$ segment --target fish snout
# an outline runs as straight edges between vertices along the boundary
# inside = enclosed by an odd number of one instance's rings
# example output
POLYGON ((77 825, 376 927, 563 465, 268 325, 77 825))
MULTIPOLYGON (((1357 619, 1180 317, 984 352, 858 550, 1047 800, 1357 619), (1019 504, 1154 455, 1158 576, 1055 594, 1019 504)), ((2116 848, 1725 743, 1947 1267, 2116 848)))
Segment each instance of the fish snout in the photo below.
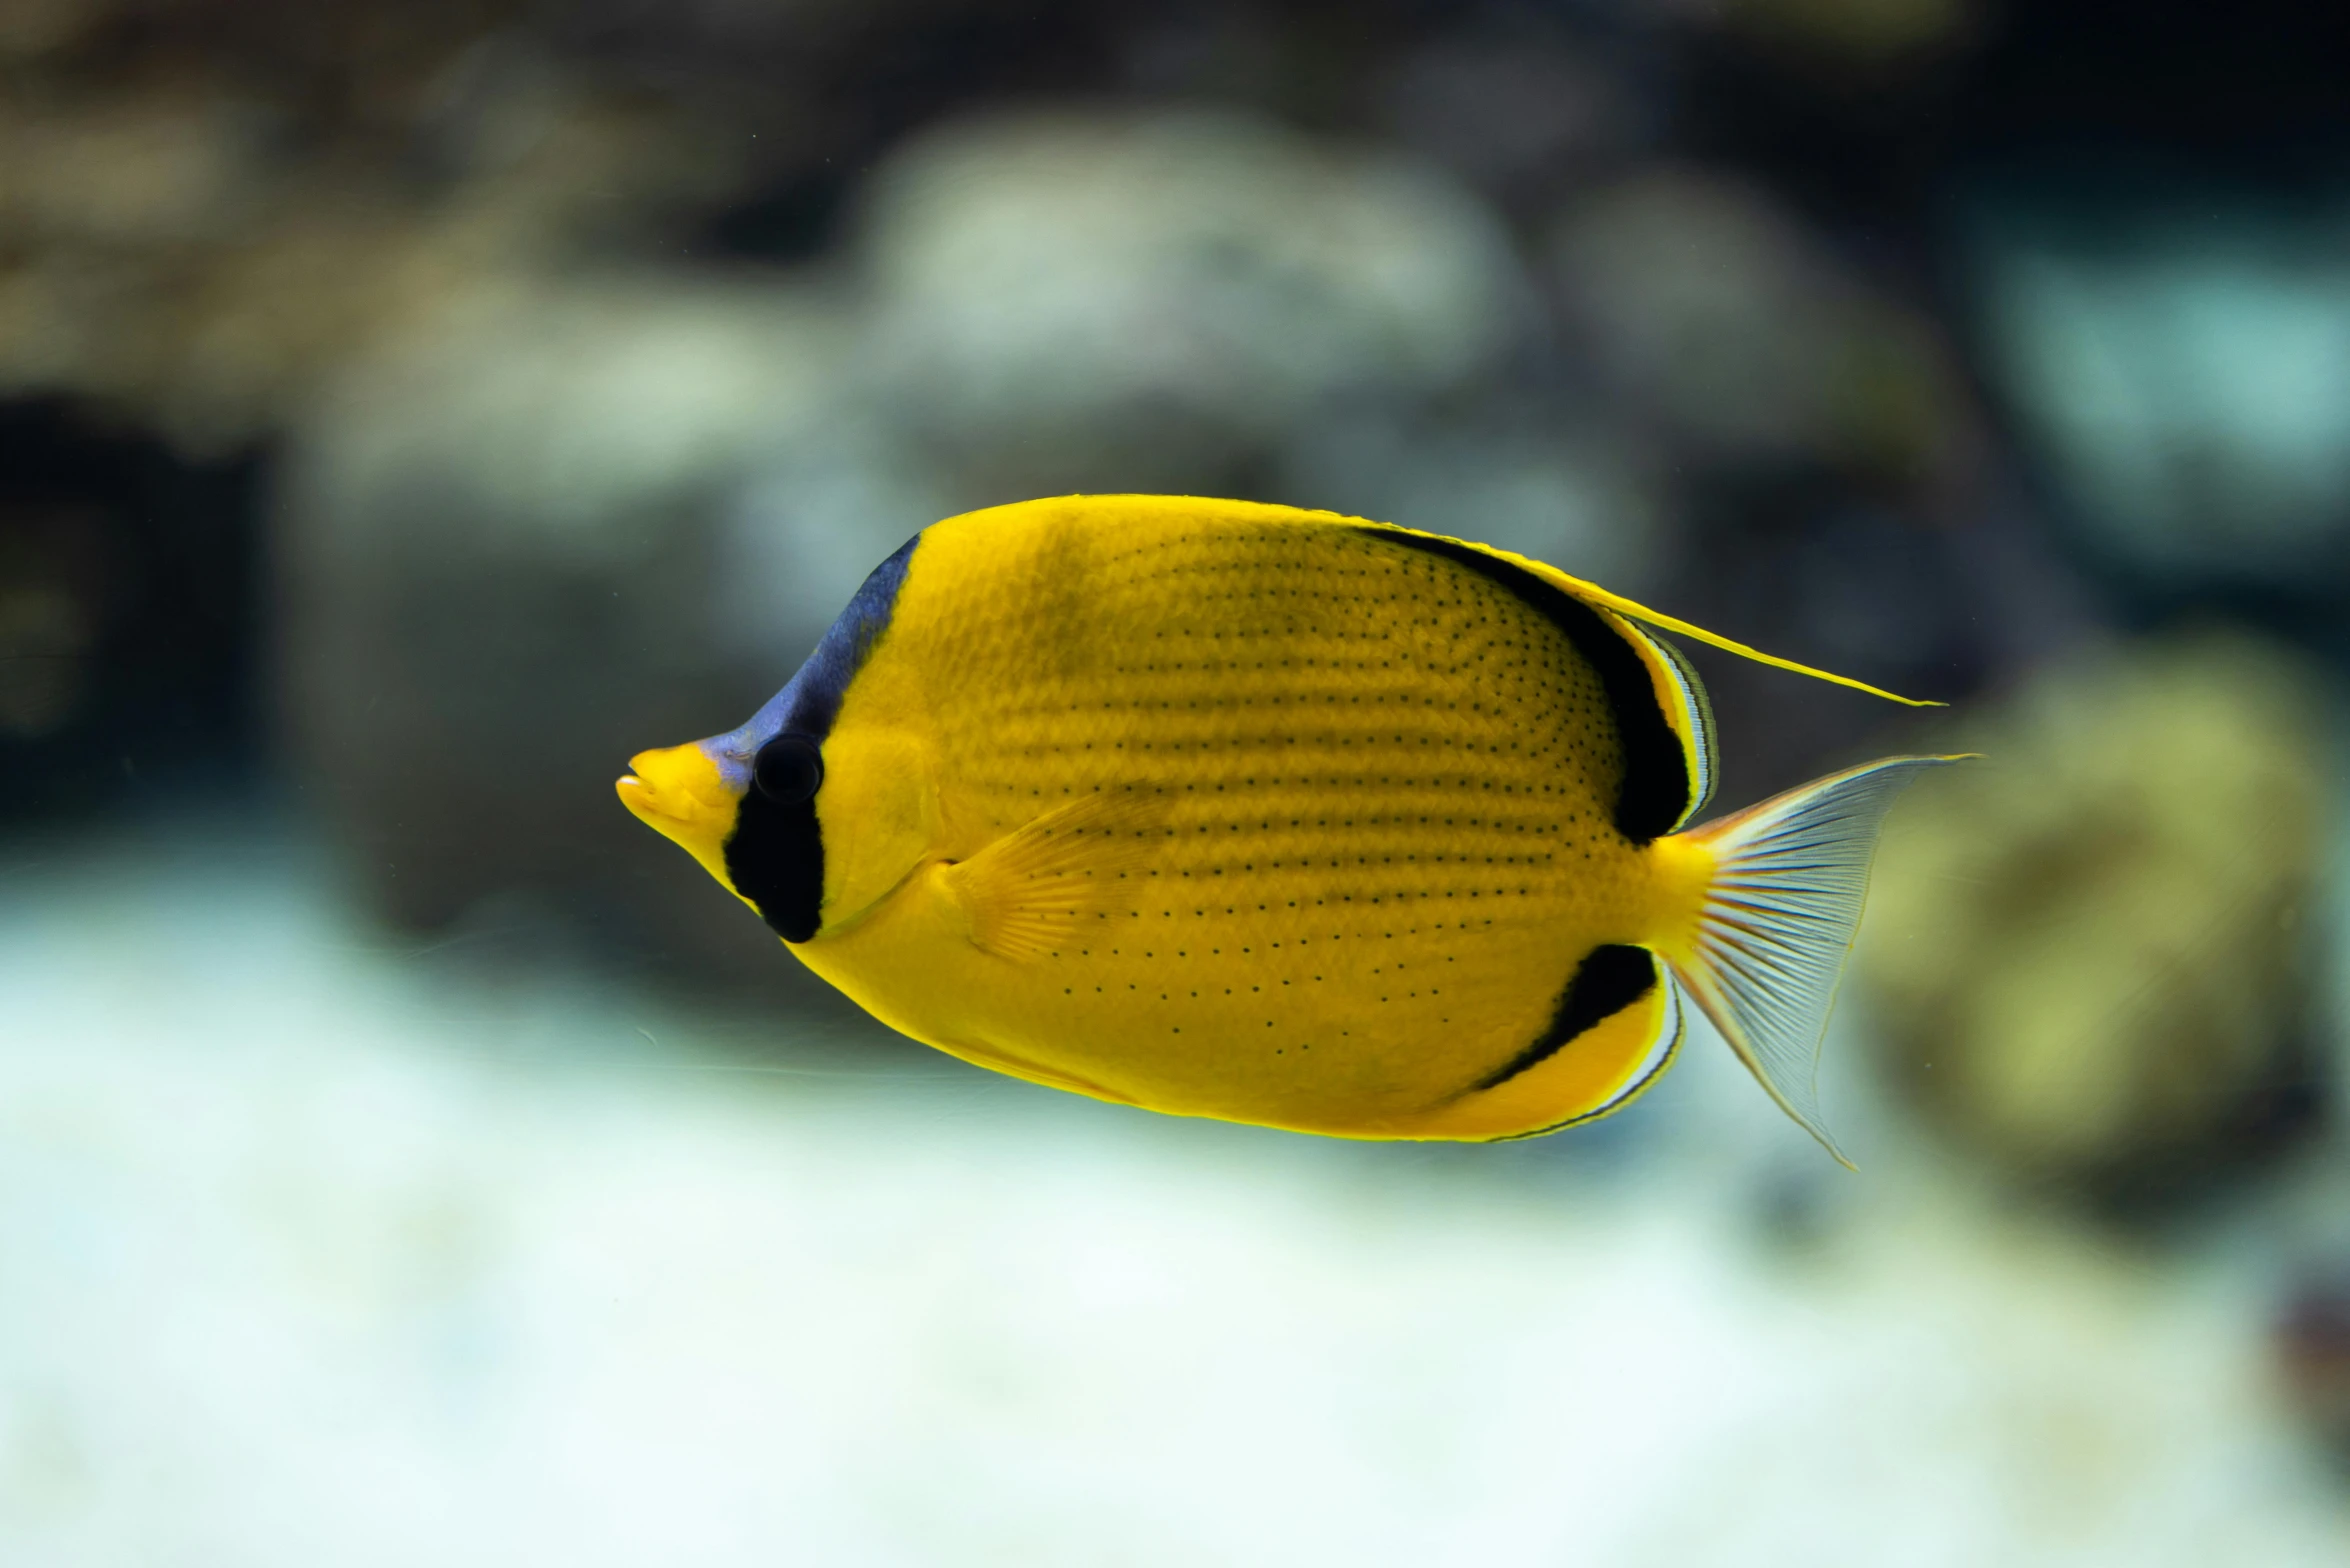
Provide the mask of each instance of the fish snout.
POLYGON ((640 820, 686 849, 723 880, 723 847, 735 824, 737 799, 700 743, 646 750, 629 759, 630 772, 615 782, 620 801, 640 820))
POLYGON ((688 821, 717 808, 731 813, 735 801, 715 766, 698 742, 643 751, 629 759, 629 772, 616 782, 622 798, 638 815, 652 813, 688 821))

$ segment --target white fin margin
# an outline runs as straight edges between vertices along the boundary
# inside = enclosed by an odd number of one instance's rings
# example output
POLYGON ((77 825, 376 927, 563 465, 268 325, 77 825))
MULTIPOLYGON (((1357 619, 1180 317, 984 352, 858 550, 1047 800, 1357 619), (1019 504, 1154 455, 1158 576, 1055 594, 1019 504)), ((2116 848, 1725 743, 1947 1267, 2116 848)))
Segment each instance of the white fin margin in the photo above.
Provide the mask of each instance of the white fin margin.
POLYGON ((1607 612, 1612 622, 1649 655, 1677 700, 1682 723, 1676 729, 1682 740, 1685 761, 1689 774, 1689 803, 1670 831, 1678 831, 1710 802, 1718 777, 1718 746, 1710 700, 1696 670, 1684 653, 1664 637, 1627 617, 1607 612))
POLYGON ((1603 1118, 1627 1106, 1655 1084, 1677 1057, 1685 1032, 1686 1009, 1672 971, 1660 960, 1657 982, 1661 995, 1658 1024, 1642 1056, 1620 1086, 1607 1100, 1564 1120, 1521 1132, 1504 1134, 1490 1141, 1500 1142, 1525 1140, 1545 1136, 1603 1118))
POLYGON ((1647 1090, 1658 1079, 1676 1055, 1684 1033, 1684 1011, 1680 990, 1667 967, 1659 960, 1657 980, 1660 996, 1657 1027, 1642 1057, 1627 1076, 1619 1089, 1600 1105, 1575 1119, 1582 1122, 1619 1111, 1647 1090))
POLYGON ((1673 966, 1693 998, 1780 1107, 1848 1168, 1852 1165, 1820 1122, 1816 1083, 1819 1052, 1843 967, 1858 927, 1880 824, 1899 791, 1923 770, 1956 761, 1957 756, 1884 759, 1829 776, 1698 829, 1693 836, 1713 849, 1718 864, 1702 908, 1695 959, 1673 966))

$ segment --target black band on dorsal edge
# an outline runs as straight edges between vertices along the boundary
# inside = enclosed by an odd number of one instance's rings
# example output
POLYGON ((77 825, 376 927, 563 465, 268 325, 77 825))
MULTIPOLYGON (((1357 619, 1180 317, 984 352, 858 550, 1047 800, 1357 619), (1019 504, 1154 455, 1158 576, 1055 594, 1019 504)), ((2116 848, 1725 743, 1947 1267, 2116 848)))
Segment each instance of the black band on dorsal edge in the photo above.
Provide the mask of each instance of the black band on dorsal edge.
POLYGON ((1620 945, 1603 945, 1587 955, 1561 995, 1550 1024, 1541 1035, 1514 1058, 1472 1085, 1472 1091, 1489 1090, 1545 1062, 1577 1037, 1646 996, 1657 982, 1656 959, 1646 949, 1620 945))
POLYGON ((1689 767, 1683 745, 1659 699, 1648 667, 1640 652, 1597 610, 1559 587, 1507 561, 1456 541, 1364 526, 1359 534, 1455 562, 1511 593, 1561 632, 1598 676, 1617 727, 1623 769, 1612 819, 1619 833, 1640 845, 1672 831, 1691 810, 1689 767))

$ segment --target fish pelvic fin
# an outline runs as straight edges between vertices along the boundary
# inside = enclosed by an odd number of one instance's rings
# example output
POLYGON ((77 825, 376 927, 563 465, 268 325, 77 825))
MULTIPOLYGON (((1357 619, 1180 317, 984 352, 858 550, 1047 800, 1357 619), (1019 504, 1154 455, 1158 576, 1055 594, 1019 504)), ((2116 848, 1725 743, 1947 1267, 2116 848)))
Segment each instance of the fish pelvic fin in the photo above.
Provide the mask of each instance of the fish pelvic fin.
POLYGON ((1848 1169, 1853 1167, 1821 1122, 1816 1085, 1820 1049, 1844 964, 1857 932, 1881 822, 1900 790, 1924 770, 1964 759, 1958 755, 1887 758, 1836 773, 1681 835, 1682 841, 1710 853, 1713 865, 1692 940, 1672 944, 1666 955, 1676 978, 1778 1105, 1848 1169))
POLYGON ((976 946, 999 957, 1024 962, 1060 954, 1118 899, 1166 835, 1167 803, 1156 791, 1128 790, 1091 793, 1051 809, 944 871, 943 884, 958 923, 976 946))

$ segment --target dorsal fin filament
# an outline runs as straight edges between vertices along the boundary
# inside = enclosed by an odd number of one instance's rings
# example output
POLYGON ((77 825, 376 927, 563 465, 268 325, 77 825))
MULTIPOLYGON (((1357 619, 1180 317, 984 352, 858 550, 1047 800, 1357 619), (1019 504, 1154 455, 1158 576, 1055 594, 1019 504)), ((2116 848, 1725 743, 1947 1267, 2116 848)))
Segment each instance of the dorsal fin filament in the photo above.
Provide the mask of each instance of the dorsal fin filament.
POLYGON ((1938 701, 1909 698, 1858 680, 1778 657, 1645 606, 1537 560, 1510 551, 1391 524, 1374 526, 1429 538, 1444 539, 1506 561, 1549 582, 1589 604, 1604 608, 1627 618, 1705 644, 1764 665, 1867 693, 1897 703, 1914 707, 1945 706, 1938 701))

